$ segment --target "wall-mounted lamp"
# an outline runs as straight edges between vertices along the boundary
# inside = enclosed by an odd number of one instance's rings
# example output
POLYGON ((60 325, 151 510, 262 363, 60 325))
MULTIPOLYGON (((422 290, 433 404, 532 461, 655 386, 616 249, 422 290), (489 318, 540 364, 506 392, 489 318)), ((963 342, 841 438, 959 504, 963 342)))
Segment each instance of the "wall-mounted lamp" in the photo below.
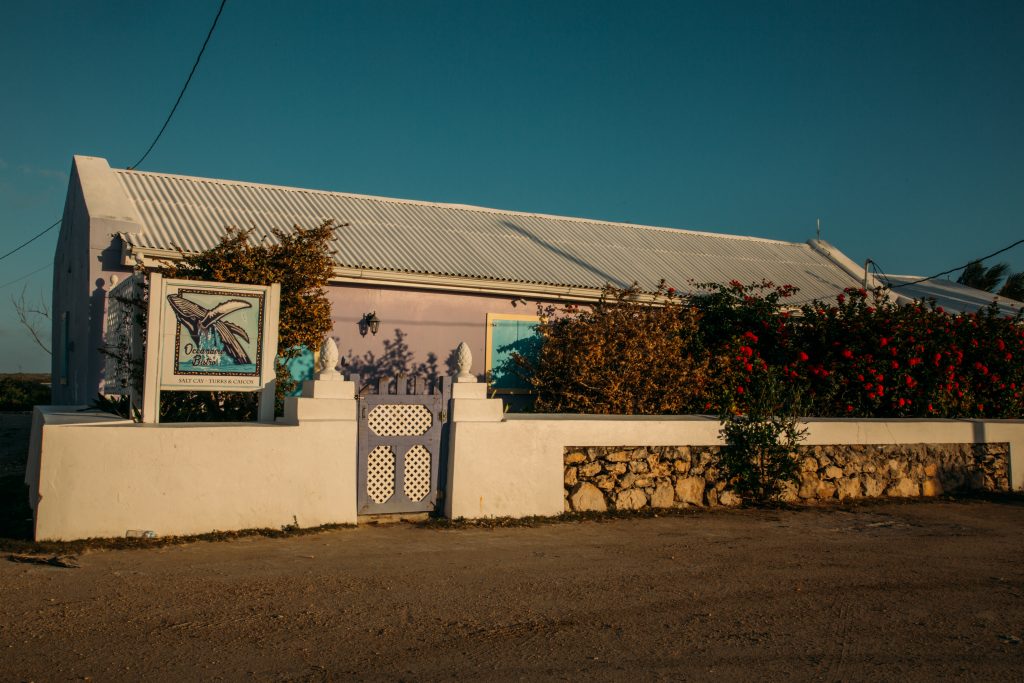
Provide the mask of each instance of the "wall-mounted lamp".
POLYGON ((378 333, 381 322, 374 311, 370 313, 366 313, 360 321, 360 332, 362 336, 365 336, 368 330, 373 336, 378 333))

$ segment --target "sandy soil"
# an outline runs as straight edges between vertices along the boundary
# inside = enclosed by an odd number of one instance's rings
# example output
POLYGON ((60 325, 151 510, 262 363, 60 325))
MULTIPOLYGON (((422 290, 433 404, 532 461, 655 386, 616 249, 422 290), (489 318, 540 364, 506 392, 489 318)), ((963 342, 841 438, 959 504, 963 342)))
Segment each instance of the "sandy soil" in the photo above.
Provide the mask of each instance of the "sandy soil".
POLYGON ((1022 680, 1024 668, 1024 504, 1020 497, 994 501, 898 503, 791 511, 744 510, 495 529, 366 526, 286 539, 255 538, 144 550, 96 551, 81 556, 78 570, 0 561, 0 680, 441 680, 445 679, 824 680, 1022 680))

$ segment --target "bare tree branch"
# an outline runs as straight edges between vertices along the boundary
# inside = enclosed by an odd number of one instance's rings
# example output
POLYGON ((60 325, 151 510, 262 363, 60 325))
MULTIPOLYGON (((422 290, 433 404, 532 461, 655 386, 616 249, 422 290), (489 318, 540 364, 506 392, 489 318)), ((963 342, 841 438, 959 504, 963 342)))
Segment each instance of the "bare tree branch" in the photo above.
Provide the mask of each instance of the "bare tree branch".
POLYGON ((27 296, 27 284, 18 297, 11 295, 11 300, 20 323, 29 333, 34 342, 48 354, 51 354, 51 350, 43 340, 43 333, 40 328, 43 320, 48 323, 51 318, 49 309, 41 295, 38 304, 29 303, 27 296))

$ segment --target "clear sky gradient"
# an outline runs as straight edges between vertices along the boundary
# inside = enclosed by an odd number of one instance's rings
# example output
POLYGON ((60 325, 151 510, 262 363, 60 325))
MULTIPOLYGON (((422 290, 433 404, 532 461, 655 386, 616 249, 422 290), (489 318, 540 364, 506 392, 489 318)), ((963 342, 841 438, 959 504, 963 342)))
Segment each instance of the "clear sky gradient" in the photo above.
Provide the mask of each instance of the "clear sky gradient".
MULTIPOLYGON (((809 239, 820 216, 823 236, 858 261, 870 257, 889 273, 930 275, 1024 238, 1024 2, 810 2, 386 1, 281 2, 230 0, 175 119, 141 169, 147 170, 723 232, 798 241, 809 239)), ((219 5, 217 0, 162 2, 4 0, 0 13, 0 254, 15 246, 61 217, 72 154, 96 155, 124 168, 143 154, 171 108, 219 5)), ((45 269, 0 291, 0 371, 46 371, 50 363, 18 327, 9 298, 26 285, 29 296, 49 298, 56 229, 0 265, 0 286, 41 267, 45 269)), ((1002 256, 1016 270, 1024 270, 1024 245, 1002 256)))

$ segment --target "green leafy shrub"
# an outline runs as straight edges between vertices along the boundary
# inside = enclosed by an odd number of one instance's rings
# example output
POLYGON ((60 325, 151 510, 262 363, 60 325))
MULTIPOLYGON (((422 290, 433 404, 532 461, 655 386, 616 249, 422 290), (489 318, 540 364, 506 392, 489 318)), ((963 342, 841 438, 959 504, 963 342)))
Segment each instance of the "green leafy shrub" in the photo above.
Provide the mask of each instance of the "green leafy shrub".
POLYGON ((802 411, 800 394, 798 387, 782 378, 780 372, 773 367, 753 380, 744 395, 742 412, 736 403, 727 406, 720 417, 722 424, 720 434, 726 443, 719 449, 717 465, 734 491, 744 500, 761 503, 777 499, 787 483, 795 483, 798 479, 798 465, 795 455, 796 446, 805 438, 806 430, 798 426, 798 418, 802 411))
POLYGON ((37 381, 15 377, 7 376, 0 379, 0 411, 31 411, 35 405, 46 405, 50 403, 51 397, 51 390, 48 386, 37 381))

